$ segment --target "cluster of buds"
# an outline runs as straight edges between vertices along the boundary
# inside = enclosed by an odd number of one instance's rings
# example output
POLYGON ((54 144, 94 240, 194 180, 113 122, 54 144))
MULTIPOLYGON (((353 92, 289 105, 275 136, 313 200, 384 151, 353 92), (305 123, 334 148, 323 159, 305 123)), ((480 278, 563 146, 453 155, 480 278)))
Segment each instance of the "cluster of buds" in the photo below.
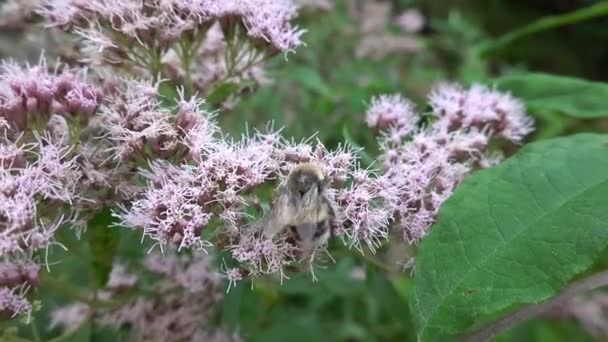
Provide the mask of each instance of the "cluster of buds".
POLYGON ((402 232, 406 241, 415 242, 423 237, 434 222, 440 207, 466 175, 476 169, 494 166, 503 156, 489 150, 490 141, 501 140, 517 143, 533 130, 532 119, 525 114, 523 105, 511 96, 479 85, 466 89, 454 84, 441 84, 428 95, 435 119, 432 123, 424 125, 420 123, 420 115, 415 112, 413 104, 397 95, 374 98, 367 114, 367 121, 370 127, 381 133, 380 143, 383 175, 393 191, 387 200, 393 207, 393 225, 402 232))
POLYGON ((45 59, 41 58, 40 62, 36 65, 24 67, 12 62, 3 63, 0 72, 0 116, 13 132, 22 132, 26 130, 43 130, 54 113, 68 120, 72 120, 81 125, 86 124, 101 102, 102 94, 100 90, 85 81, 86 76, 84 72, 70 69, 57 70, 50 72, 45 59))

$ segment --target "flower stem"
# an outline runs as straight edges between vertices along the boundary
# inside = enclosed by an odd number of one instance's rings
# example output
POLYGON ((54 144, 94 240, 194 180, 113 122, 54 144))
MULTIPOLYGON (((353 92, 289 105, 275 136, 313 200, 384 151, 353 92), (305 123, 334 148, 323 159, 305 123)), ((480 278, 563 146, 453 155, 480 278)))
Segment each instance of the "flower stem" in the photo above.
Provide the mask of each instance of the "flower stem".
POLYGON ((608 286, 608 271, 603 271, 573 283, 556 296, 542 302, 535 304, 528 305, 482 327, 477 330, 461 336, 460 341, 469 342, 486 341, 506 330, 520 323, 536 317, 554 308, 562 305, 575 296, 604 286, 608 286))
POLYGON ((38 328, 35 322, 35 321, 30 323, 30 328, 32 335, 33 339, 35 342, 39 342, 42 341, 39 333, 38 328))

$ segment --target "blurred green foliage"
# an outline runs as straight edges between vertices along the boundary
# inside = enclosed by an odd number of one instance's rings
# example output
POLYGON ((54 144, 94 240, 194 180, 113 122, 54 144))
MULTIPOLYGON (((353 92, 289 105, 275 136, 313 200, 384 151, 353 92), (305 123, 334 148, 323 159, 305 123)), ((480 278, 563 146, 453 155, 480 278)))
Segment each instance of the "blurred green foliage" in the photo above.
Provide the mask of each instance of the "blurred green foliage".
MULTIPOLYGON (((225 130, 236 137, 243 133, 247 125, 261 129, 272 119, 277 127, 284 127, 283 133, 297 140, 314 135, 331 148, 345 141, 366 148, 361 161, 369 165, 378 153, 375 138, 364 122, 366 108, 372 96, 387 93, 401 93, 419 104, 419 110, 425 111, 424 98, 434 83, 441 80, 493 83, 500 76, 533 71, 580 77, 598 81, 608 81, 608 43, 607 16, 579 22, 528 35, 487 54, 480 53, 498 37, 528 24, 541 17, 560 15, 602 2, 586 0, 469 0, 393 0, 393 17, 406 8, 420 8, 427 22, 420 36, 424 47, 419 52, 391 54, 380 60, 355 57, 360 38, 357 34, 360 24, 349 15, 348 6, 373 0, 337 0, 335 10, 327 13, 310 12, 300 18, 300 25, 308 30, 304 37, 307 45, 293 54, 276 57, 267 68, 272 83, 261 87, 231 110, 220 112, 218 119, 225 130)), ((308 273, 294 275, 282 284, 273 279, 259 279, 253 284, 245 280, 227 294, 218 322, 237 330, 249 341, 416 341, 408 304, 411 282, 408 272, 393 274, 368 262, 358 253, 338 251, 337 264, 329 263, 317 271, 318 282, 314 283, 308 273)), ((66 301, 60 290, 75 293, 96 277, 104 278, 116 244, 122 258, 138 257, 148 249, 140 244, 140 234, 128 233, 118 241, 109 236, 106 249, 83 244, 68 233, 59 240, 71 250, 69 255, 57 248, 53 258, 63 260, 53 267, 53 276, 61 275, 74 289, 42 289, 56 293, 33 318, 43 341, 57 336, 57 332, 46 328, 50 310, 66 301), (105 271, 98 275, 90 266, 96 263, 105 271), (99 249, 92 254, 90 247, 99 249)), ((528 322, 500 336, 497 341, 583 341, 591 339, 575 322, 539 320, 528 322)), ((608 131, 608 123, 596 119, 567 117, 555 107, 532 111, 539 126, 532 140, 582 131, 608 131)), ((91 327, 87 325, 63 341, 116 340, 120 336, 104 333, 92 337, 91 327)), ((214 90, 210 103, 220 102, 237 86, 225 83, 214 90)), ((3 329, 0 340, 18 341, 10 329, 3 329)), ((21 327, 22 336, 33 336, 28 327, 21 327)), ((387 23, 386 31, 397 32, 391 23, 387 23)), ((381 250, 376 258, 383 260, 386 250, 381 250)))

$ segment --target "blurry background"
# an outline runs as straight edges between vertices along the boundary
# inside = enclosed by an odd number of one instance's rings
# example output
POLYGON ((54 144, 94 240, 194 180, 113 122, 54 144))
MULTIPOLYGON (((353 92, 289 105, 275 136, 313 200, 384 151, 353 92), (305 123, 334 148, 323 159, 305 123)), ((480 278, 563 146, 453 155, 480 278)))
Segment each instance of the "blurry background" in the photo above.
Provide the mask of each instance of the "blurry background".
MULTIPOLYGON (((525 71, 538 71, 602 81, 608 81, 608 16, 580 21, 523 37, 500 48, 486 49, 499 37, 545 16, 565 15, 600 2, 588 0, 454 0, 432 1, 395 0, 391 1, 356 0, 299 0, 305 6, 298 24, 309 31, 303 36, 307 46, 288 56, 275 58, 267 69, 268 82, 236 105, 227 105, 218 117, 224 129, 234 135, 241 135, 246 126, 263 128, 270 119, 288 135, 299 141, 314 134, 331 148, 344 141, 366 148, 361 155, 363 165, 369 165, 376 155, 375 136, 365 123, 365 110, 372 96, 387 93, 400 93, 418 103, 420 111, 425 111, 424 98, 436 81, 449 80, 465 83, 480 82, 491 84, 494 77, 525 71)), ((281 285, 277 282, 260 279, 250 288, 245 281, 227 294, 222 315, 216 319, 254 341, 415 341, 415 332, 410 319, 407 297, 410 289, 409 270, 403 269, 412 246, 389 246, 380 255, 363 257, 352 251, 337 251, 338 262, 316 272, 320 282, 312 283, 309 273, 299 275, 281 285)), ((56 37, 42 30, 23 32, 15 13, 5 10, 1 17, 0 57, 37 60, 42 46, 50 58, 58 52, 52 49, 56 37)), ((561 311, 544 318, 527 323, 498 338, 505 341, 584 341, 593 339, 580 323, 561 311)), ((569 119, 556 113, 534 113, 537 121, 537 131, 529 140, 542 139, 583 130, 608 131, 608 122, 569 119)), ((605 312, 595 310, 589 314, 593 319, 605 312)), ((608 326, 600 318, 601 330, 608 331, 608 326)), ((125 243, 126 248, 138 245, 125 243)))

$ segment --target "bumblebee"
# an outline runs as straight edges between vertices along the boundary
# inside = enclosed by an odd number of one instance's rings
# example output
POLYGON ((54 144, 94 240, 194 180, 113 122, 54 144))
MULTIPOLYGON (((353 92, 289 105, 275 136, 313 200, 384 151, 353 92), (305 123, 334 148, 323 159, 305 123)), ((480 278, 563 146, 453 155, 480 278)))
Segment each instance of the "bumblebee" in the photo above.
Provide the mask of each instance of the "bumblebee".
POLYGON ((300 163, 289 174, 286 181, 278 187, 276 196, 269 213, 263 221, 264 234, 269 238, 286 231, 289 235, 306 254, 310 254, 328 241, 331 235, 331 226, 334 220, 335 212, 326 194, 327 180, 322 170, 318 165, 310 163, 300 163))

